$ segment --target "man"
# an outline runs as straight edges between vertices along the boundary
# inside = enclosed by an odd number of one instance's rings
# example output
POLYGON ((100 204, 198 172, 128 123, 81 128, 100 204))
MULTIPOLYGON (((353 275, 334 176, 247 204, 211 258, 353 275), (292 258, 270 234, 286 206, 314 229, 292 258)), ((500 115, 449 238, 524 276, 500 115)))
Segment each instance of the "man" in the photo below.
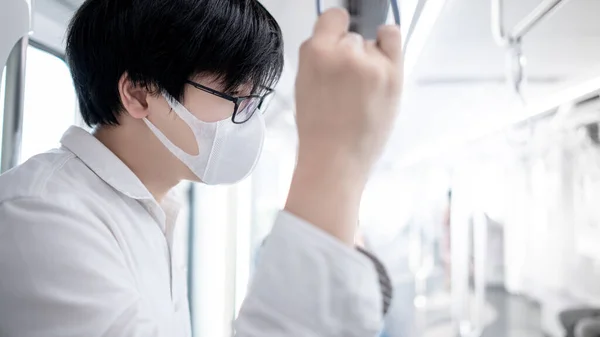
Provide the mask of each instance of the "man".
MULTIPOLYGON (((190 336, 190 325, 183 273, 171 262, 172 234, 178 208, 167 192, 183 179, 209 184, 234 183, 249 175, 260 153, 265 127, 259 108, 282 70, 282 35, 273 17, 255 0, 135 0, 87 0, 72 19, 67 38, 67 53, 84 120, 96 128, 92 135, 73 127, 64 134, 61 148, 35 157, 0 178, 0 336, 40 336, 190 336)), ((376 271, 370 260, 352 249, 359 203, 370 170, 386 142, 396 114, 401 84, 401 47, 398 27, 382 27, 376 41, 363 41, 359 35, 348 33, 349 19, 346 11, 335 9, 324 13, 315 25, 313 36, 301 46, 296 93, 299 140, 298 161, 286 206, 276 220, 236 325, 237 336, 374 336, 381 326, 382 302, 376 271)))

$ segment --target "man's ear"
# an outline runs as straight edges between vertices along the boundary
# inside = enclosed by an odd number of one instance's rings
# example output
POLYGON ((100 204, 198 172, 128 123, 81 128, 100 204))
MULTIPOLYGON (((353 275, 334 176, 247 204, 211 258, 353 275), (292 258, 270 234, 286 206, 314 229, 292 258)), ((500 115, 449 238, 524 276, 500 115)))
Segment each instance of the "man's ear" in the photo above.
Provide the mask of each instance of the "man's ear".
POLYGON ((124 73, 119 80, 118 87, 121 101, 128 114, 134 118, 139 119, 147 117, 149 113, 148 108, 148 103, 147 101, 149 93, 145 87, 139 86, 132 82, 127 73, 124 73))

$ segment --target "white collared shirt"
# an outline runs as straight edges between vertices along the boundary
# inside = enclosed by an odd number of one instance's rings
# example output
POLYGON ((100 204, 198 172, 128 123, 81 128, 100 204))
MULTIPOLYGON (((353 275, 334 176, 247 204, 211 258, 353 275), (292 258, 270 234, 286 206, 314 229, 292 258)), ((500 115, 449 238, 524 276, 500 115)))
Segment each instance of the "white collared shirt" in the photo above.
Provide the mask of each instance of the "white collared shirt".
MULTIPOLYGON (((82 129, 72 126, 63 136, 61 149, 38 155, 0 177, 0 336, 5 337, 84 337, 100 336, 139 337, 191 337, 185 273, 172 258, 174 249, 173 232, 179 207, 169 196, 159 205, 133 172, 94 137, 82 129)), ((296 336, 375 336, 381 323, 381 296, 376 271, 370 260, 311 225, 285 212, 281 212, 265 247, 251 287, 236 324, 237 335, 241 337, 296 336)))

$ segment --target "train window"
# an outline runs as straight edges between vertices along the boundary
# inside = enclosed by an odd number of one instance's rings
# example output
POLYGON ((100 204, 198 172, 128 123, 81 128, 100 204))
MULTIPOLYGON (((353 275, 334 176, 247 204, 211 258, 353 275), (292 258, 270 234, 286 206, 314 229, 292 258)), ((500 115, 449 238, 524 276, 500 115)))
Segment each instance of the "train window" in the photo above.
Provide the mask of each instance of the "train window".
POLYGON ((23 138, 20 158, 22 162, 34 155, 58 146, 61 136, 68 127, 75 123, 75 113, 76 97, 69 69, 65 62, 61 59, 40 49, 29 46, 27 52, 24 109, 23 122, 23 138))
MULTIPOLYGON (((5 88, 6 72, 6 68, 5 66, 2 72, 2 77, 0 80, 0 153, 1 151, 1 145, 2 141, 3 133, 4 106, 5 88)), ((0 154, 0 159, 1 157, 1 152, 0 154)))

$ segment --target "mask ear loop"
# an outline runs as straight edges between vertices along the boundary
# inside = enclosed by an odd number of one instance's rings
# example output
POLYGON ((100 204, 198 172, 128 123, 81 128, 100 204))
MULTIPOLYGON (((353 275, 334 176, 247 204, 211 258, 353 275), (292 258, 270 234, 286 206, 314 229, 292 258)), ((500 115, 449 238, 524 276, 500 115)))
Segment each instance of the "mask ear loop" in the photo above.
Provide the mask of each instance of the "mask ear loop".
MULTIPOLYGON (((390 0, 391 5, 396 25, 400 25, 400 11, 399 6, 397 0, 390 0)), ((318 16, 322 15, 323 10, 322 5, 322 0, 316 0, 316 8, 318 16)))

